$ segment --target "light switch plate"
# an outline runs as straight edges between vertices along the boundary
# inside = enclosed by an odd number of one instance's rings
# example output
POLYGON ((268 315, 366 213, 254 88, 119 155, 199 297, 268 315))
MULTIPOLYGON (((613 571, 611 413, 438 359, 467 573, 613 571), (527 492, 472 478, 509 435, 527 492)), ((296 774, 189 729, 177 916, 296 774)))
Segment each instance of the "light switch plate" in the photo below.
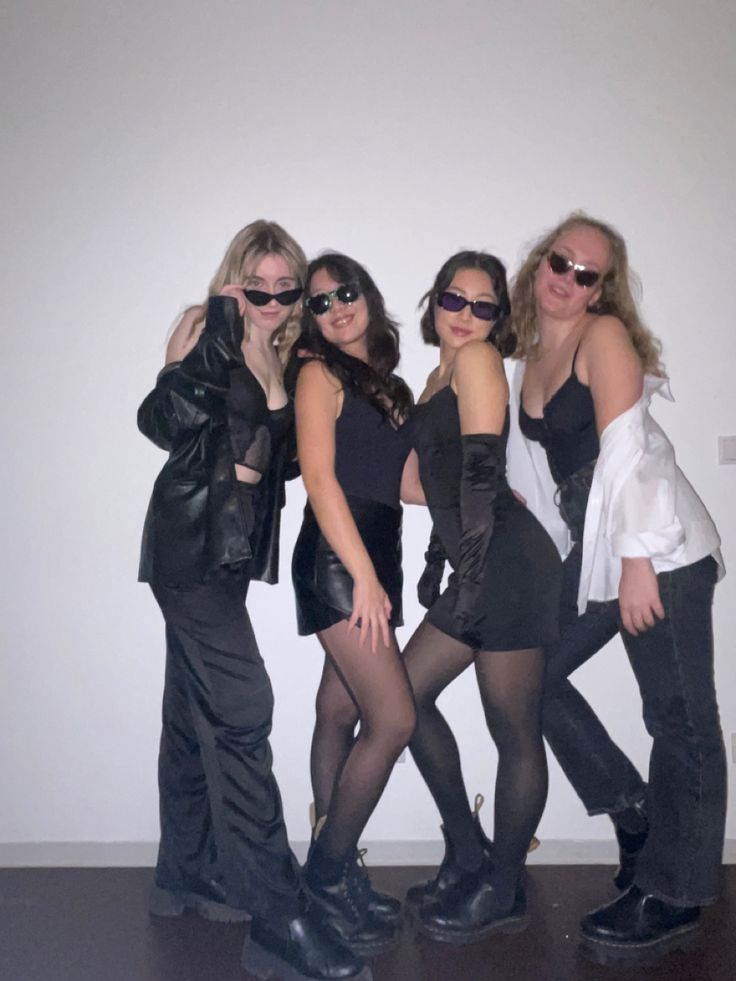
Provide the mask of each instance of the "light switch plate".
POLYGON ((719 464, 736 464, 736 436, 718 436, 718 460, 719 464))

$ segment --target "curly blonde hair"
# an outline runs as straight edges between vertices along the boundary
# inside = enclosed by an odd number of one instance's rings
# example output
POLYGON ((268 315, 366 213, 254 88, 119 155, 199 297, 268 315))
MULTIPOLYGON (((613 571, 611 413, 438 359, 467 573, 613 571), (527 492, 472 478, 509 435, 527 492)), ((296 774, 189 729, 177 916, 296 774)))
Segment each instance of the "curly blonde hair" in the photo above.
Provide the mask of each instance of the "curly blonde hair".
MULTIPOLYGON (((306 256, 296 241, 276 222, 259 219, 242 228, 234 237, 227 249, 225 255, 209 285, 207 298, 218 294, 228 284, 242 285, 265 255, 278 255, 285 259, 293 276, 300 286, 304 286, 307 266, 306 256)), ((293 307, 287 319, 274 334, 273 342, 282 365, 286 364, 290 350, 299 333, 302 305, 301 298, 293 307)), ((192 309, 199 310, 191 325, 189 336, 193 334, 205 316, 206 300, 201 304, 189 307, 182 316, 192 309)))
POLYGON ((664 374, 661 358, 661 343, 642 322, 635 297, 642 295, 639 279, 629 266, 626 244, 622 236, 611 226, 580 211, 575 211, 537 241, 533 246, 511 284, 511 326, 518 342, 513 358, 537 358, 539 351, 539 336, 536 320, 536 302, 534 292, 535 277, 540 263, 560 236, 577 226, 587 226, 602 234, 608 242, 611 256, 609 266, 604 274, 600 285, 601 293, 597 301, 587 309, 598 315, 612 315, 620 319, 626 328, 645 372, 658 375, 664 374))

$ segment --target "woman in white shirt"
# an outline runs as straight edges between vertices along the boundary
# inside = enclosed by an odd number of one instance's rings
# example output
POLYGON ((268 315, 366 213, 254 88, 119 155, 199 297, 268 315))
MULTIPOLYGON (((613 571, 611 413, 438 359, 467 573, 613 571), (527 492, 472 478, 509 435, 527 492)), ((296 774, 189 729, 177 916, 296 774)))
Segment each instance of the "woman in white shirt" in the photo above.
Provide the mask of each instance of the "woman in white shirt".
POLYGON ((572 546, 564 563, 560 643, 548 649, 544 736, 590 814, 609 813, 614 823, 623 859, 615 880, 624 895, 582 919, 583 949, 597 961, 627 961, 676 948, 697 929, 700 906, 715 902, 725 823, 725 755, 714 688, 711 610, 714 585, 722 569, 717 532, 703 505, 675 464, 673 448, 647 411, 652 393, 667 387, 659 359, 660 346, 641 322, 630 288, 625 242, 611 227, 577 212, 540 240, 521 267, 512 291, 513 322, 522 364, 517 370, 521 458, 510 449, 511 481, 527 493, 518 465, 533 477, 528 492, 529 505, 544 522, 556 503, 572 546), (642 694, 644 721, 653 740, 648 786, 615 743, 567 676, 606 644, 619 631, 642 694))

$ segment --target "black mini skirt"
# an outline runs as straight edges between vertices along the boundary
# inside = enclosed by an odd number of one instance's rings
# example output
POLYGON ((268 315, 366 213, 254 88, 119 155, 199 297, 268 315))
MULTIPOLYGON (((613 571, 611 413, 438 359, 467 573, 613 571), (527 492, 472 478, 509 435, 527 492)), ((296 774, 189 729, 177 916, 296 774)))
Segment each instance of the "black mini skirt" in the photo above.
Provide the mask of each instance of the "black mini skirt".
MULTIPOLYGON (((292 560, 292 576, 296 601, 298 631, 299 635, 309 635, 323 630, 343 620, 349 619, 352 613, 353 579, 322 534, 309 502, 305 508, 303 523, 295 547, 292 560)), ((401 540, 402 510, 385 504, 349 495, 346 499, 355 523, 374 566, 378 578, 393 605, 389 624, 394 628, 402 625, 402 596, 403 578, 401 566, 401 540)))

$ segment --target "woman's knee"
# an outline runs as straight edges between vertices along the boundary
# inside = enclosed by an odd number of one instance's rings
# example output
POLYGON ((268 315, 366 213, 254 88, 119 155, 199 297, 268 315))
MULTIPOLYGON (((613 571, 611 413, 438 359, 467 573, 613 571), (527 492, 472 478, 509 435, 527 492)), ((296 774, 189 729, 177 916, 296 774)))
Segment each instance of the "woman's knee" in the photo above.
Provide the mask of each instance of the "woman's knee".
POLYGON ((338 728, 353 731, 359 719, 358 710, 347 692, 343 689, 338 689, 333 685, 327 686, 321 685, 316 696, 315 706, 318 723, 326 723, 338 728))
POLYGON ((361 721, 361 731, 364 737, 383 744, 391 751, 395 751, 397 755, 403 748, 407 746, 413 735, 416 724, 416 711, 412 700, 406 699, 398 703, 392 699, 379 708, 367 713, 361 721))

